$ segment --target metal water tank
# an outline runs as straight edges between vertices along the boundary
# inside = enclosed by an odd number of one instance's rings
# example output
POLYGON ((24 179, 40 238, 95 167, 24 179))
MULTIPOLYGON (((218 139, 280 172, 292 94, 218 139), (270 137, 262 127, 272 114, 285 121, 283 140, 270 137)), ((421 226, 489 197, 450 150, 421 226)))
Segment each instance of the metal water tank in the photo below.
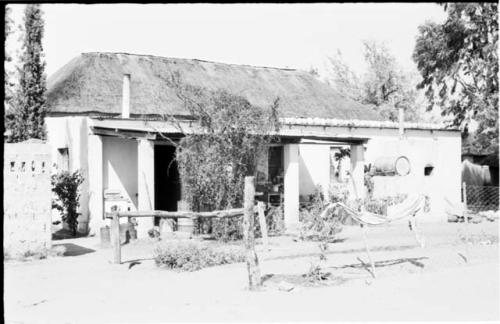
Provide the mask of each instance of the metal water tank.
POLYGON ((409 174, 411 170, 410 162, 408 158, 404 156, 383 156, 385 157, 380 157, 376 159, 373 165, 375 175, 384 175, 388 176, 395 175, 404 176, 409 174))

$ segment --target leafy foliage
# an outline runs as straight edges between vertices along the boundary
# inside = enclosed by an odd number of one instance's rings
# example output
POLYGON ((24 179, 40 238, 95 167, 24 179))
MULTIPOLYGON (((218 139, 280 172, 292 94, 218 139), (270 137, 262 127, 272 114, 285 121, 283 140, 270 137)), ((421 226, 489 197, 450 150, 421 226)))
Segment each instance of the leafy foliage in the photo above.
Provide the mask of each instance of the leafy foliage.
POLYGON ((498 3, 448 3, 443 6, 448 15, 446 21, 442 24, 430 22, 420 26, 413 57, 423 78, 422 82, 418 86, 425 89, 430 103, 428 109, 437 106, 441 108, 443 115, 453 115, 453 125, 462 127, 466 136, 472 120, 478 121, 477 139, 473 144, 477 149, 498 153, 498 3))
POLYGON ((52 208, 56 209, 61 212, 62 218, 68 225, 74 237, 76 235, 78 222, 77 217, 78 219, 77 209, 79 206, 79 194, 78 189, 84 180, 79 170, 72 173, 65 171, 53 175, 51 180, 52 184, 52 190, 56 196, 52 203, 52 208))
MULTIPOLYGON (((193 211, 208 211, 243 207, 244 176, 255 175, 258 161, 263 155, 269 143, 276 138, 272 135, 278 130, 278 111, 279 99, 277 99, 269 109, 253 106, 245 98, 231 94, 225 91, 210 91, 206 89, 184 84, 181 79, 179 74, 173 74, 171 79, 166 81, 176 90, 177 95, 183 102, 195 120, 199 123, 200 131, 195 134, 187 134, 180 141, 177 148, 176 157, 183 186, 183 198, 193 211)), ((221 236, 227 238, 227 233, 240 226, 241 220, 233 218, 214 221, 212 228, 223 229, 221 236)))
POLYGON ((46 88, 45 63, 43 60, 43 53, 42 40, 44 32, 44 22, 41 8, 39 4, 27 4, 24 13, 24 21, 25 33, 23 43, 23 53, 21 59, 22 66, 19 70, 19 86, 15 95, 12 115, 6 119, 6 128, 10 133, 7 139, 8 142, 20 142, 30 138, 45 139, 44 119, 46 112, 46 88))
POLYGON ((375 188, 375 186, 373 178, 373 174, 370 172, 366 172, 365 170, 364 177, 364 185, 367 191, 367 197, 370 198, 373 196, 374 186, 375 188))
POLYGON ((363 41, 365 62, 367 63, 367 71, 362 75, 358 75, 352 71, 342 58, 340 51, 335 56, 329 57, 330 65, 333 77, 331 81, 336 88, 340 92, 345 96, 357 101, 371 106, 384 117, 389 120, 394 121, 398 120, 398 109, 402 107, 405 111, 405 120, 410 121, 420 121, 423 117, 420 113, 421 101, 416 87, 418 75, 408 72, 402 70, 398 64, 395 58, 384 44, 373 41, 363 41))
POLYGON ((340 148, 339 151, 334 154, 335 160, 336 161, 340 161, 346 157, 350 157, 350 148, 340 148))
MULTIPOLYGON (((12 86, 14 85, 10 81, 10 74, 5 64, 12 61, 12 57, 6 47, 5 51, 4 72, 4 77, 5 95, 4 99, 5 109, 9 106, 13 96, 12 86)), ((10 15, 12 10, 10 6, 5 6, 5 41, 12 32, 12 28, 13 22, 12 18, 10 15)))
POLYGON ((221 246, 215 247, 207 244, 181 241, 179 242, 170 242, 166 244, 159 245, 154 252, 154 258, 156 265, 171 269, 175 269, 183 271, 194 271, 213 266, 241 262, 245 262, 245 255, 243 249, 237 248, 232 248, 228 246, 221 246))
POLYGON ((364 199, 357 199, 349 203, 353 209, 360 210, 362 206, 366 211, 377 214, 387 216, 387 207, 395 205, 402 203, 409 196, 406 194, 398 194, 394 196, 388 196, 379 198, 375 198, 367 197, 364 199))
POLYGON ((266 214, 266 221, 269 235, 270 234, 277 235, 285 233, 284 214, 283 206, 282 205, 277 207, 272 206, 267 209, 266 214))
MULTIPOLYGON (((311 197, 309 206, 301 209, 299 215, 299 220, 301 223, 300 238, 307 240, 313 240, 325 242, 334 241, 335 235, 341 231, 341 220, 336 213, 332 212, 322 217, 322 213, 327 203, 324 198, 320 186, 315 189, 315 193, 311 197)), ((335 196, 336 201, 343 201, 345 197, 335 196)))

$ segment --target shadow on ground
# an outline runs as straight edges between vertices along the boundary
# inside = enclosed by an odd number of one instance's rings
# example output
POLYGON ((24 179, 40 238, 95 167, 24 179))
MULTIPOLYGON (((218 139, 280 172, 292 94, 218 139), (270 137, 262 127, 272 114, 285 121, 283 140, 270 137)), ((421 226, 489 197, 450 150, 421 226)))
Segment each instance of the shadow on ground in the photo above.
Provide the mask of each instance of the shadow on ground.
POLYGON ((87 234, 85 233, 81 233, 77 232, 75 236, 72 235, 71 231, 70 231, 66 229, 61 229, 52 234, 52 240, 59 240, 75 238, 87 237, 87 234))
POLYGON ((59 244, 55 244, 53 245, 53 249, 62 248, 64 248, 64 251, 63 256, 78 256, 87 254, 95 252, 95 250, 91 249, 71 243, 63 243, 59 244))
MULTIPOLYGON (((308 287, 317 286, 332 286, 341 285, 349 281, 357 279, 362 279, 363 276, 346 276, 342 273, 338 273, 335 275, 331 272, 317 270, 319 272, 306 274, 267 274, 262 277, 262 284, 267 286, 280 285, 283 281, 290 284, 308 287)), ((407 263, 415 266, 419 268, 424 268, 425 266, 421 261, 429 258, 427 257, 418 257, 416 258, 403 258, 387 260, 383 260, 374 262, 375 268, 392 266, 407 263)), ((366 270, 372 277, 374 277, 369 264, 358 258, 361 263, 338 266, 325 267, 324 269, 341 270, 350 268, 366 270)))
MULTIPOLYGON (((371 252, 388 251, 393 251, 408 250, 418 248, 418 246, 414 245, 400 245, 398 246, 383 246, 371 247, 370 250, 371 252)), ((320 252, 303 253, 283 256, 277 256, 265 258, 265 260, 275 260, 290 259, 319 256, 320 252)), ((357 249, 352 249, 336 250, 325 252, 326 255, 342 254, 361 253, 365 253, 367 249, 363 248, 355 248, 357 249)))
MULTIPOLYGON (((375 267, 383 267, 401 264, 404 263, 409 263, 420 268, 424 268, 426 266, 421 262, 418 261, 428 259, 428 257, 419 257, 417 258, 400 258, 396 259, 388 260, 375 261, 374 264, 375 267)), ((332 266, 327 268, 335 269, 356 268, 366 268, 367 264, 365 262, 358 258, 358 260, 362 263, 339 266, 332 266)))

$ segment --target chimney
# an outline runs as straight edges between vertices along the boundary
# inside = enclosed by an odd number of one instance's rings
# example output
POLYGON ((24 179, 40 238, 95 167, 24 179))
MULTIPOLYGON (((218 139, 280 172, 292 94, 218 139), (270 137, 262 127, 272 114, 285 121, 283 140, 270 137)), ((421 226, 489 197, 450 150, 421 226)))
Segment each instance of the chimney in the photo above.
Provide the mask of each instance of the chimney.
POLYGON ((399 136, 402 137, 403 137, 404 133, 404 111, 402 107, 401 106, 398 110, 399 114, 399 119, 398 117, 399 125, 399 136))
POLYGON ((129 118, 130 116, 130 79, 131 75, 129 74, 124 74, 123 81, 122 102, 122 118, 129 118))

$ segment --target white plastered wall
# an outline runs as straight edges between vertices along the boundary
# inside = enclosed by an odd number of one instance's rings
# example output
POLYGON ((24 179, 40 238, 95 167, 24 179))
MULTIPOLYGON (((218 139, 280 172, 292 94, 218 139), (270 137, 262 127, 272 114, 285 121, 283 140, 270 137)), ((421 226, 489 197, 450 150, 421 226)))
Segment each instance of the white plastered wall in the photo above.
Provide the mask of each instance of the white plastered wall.
MULTIPOLYGON (((365 157, 365 164, 373 164, 377 158, 387 156, 405 156, 409 159, 411 166, 410 174, 404 177, 392 176, 383 177, 379 176, 374 177, 375 188, 374 197, 390 196, 399 193, 420 193, 430 196, 431 212, 421 214, 420 218, 429 221, 446 221, 447 217, 444 211, 444 196, 453 202, 460 202, 461 170, 461 138, 459 132, 421 130, 405 130, 405 136, 400 139, 397 129, 358 129, 360 135, 371 138, 366 145, 365 157), (428 164, 434 167, 432 175, 424 176, 424 168, 428 164)), ((299 144, 300 160, 300 175, 299 179, 301 195, 308 195, 313 193, 316 185, 321 185, 323 189, 329 187, 329 153, 330 145, 316 144, 299 144)), ((357 129, 350 132, 355 133, 357 129)))
MULTIPOLYGON (((67 117, 47 117, 45 121, 47 133, 47 141, 51 146, 51 158, 55 164, 58 160, 58 148, 68 148, 69 158, 69 166, 71 172, 80 169, 85 181, 81 184, 80 202, 79 211, 81 215, 78 220, 78 232, 87 232, 88 228, 89 216, 88 202, 89 198, 88 165, 88 155, 87 150, 89 127, 88 129, 87 117, 77 117, 69 116, 67 117)), ((55 220, 62 218, 57 210, 52 210, 52 219, 55 220)), ((58 172, 53 166, 52 172, 58 172)))
POLYGON ((327 196, 329 187, 330 177, 330 145, 316 144, 299 144, 299 192, 303 197, 314 193, 317 186, 321 186, 322 192, 327 196))
POLYGON ((367 146, 366 153, 366 163, 374 163, 378 157, 391 156, 405 156, 409 159, 411 169, 408 176, 374 176, 374 197, 379 197, 393 195, 397 193, 422 194, 429 196, 431 213, 423 213, 419 216, 428 221, 446 221, 447 217, 444 210, 444 197, 453 202, 460 202, 461 164, 461 140, 460 133, 456 132, 407 130, 404 137, 400 138, 388 130, 386 134, 372 137, 367 146), (424 167, 433 166, 432 175, 424 176, 424 167))
POLYGON ((104 190, 115 190, 120 192, 125 198, 131 202, 131 210, 136 210, 138 203, 137 199, 138 189, 138 144, 136 140, 125 139, 114 137, 103 137, 103 186, 104 190))
MULTIPOLYGON (((84 180, 80 188, 80 206, 79 211, 81 215, 78 220, 78 231, 85 233, 89 228, 89 185, 88 140, 90 131, 88 125, 88 117, 80 117, 67 116, 63 117, 47 117, 45 120, 47 132, 47 140, 51 145, 51 153, 52 161, 58 161, 58 149, 68 147, 70 171, 81 170, 84 180)), ((103 160, 102 167, 103 189, 118 189, 132 202, 132 209, 137 208, 137 194, 138 190, 137 141, 111 137, 101 137, 103 144, 102 156, 103 160)), ((52 210, 52 219, 56 220, 61 218, 58 211, 52 210)), ((51 172, 56 173, 57 169, 53 167, 51 172)), ((95 166, 101 166, 98 162, 95 166)))

